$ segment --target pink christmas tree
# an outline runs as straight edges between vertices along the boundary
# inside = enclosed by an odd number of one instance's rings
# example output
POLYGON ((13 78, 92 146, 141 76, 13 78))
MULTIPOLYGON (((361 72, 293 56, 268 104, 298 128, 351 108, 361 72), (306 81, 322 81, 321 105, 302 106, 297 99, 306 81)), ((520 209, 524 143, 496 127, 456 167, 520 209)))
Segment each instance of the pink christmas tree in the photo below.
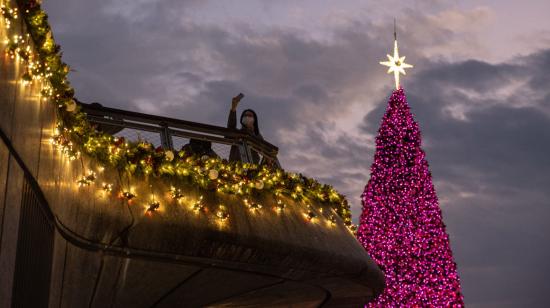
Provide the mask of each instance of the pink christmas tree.
POLYGON ((369 304, 370 307, 463 307, 463 297, 461 293, 459 280, 437 198, 424 152, 421 148, 421 138, 419 128, 410 111, 404 91, 400 88, 392 93, 376 141, 376 151, 370 179, 362 195, 363 210, 358 231, 358 239, 385 273, 386 279, 386 289, 374 302, 369 304))

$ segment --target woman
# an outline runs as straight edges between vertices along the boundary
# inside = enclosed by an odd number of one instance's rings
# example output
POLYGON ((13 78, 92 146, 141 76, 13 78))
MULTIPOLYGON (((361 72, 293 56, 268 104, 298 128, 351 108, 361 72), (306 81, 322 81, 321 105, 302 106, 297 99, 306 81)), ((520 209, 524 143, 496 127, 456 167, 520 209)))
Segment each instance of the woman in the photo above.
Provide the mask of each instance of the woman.
MULTIPOLYGON (((242 112, 240 119, 241 126, 240 130, 262 140, 263 138, 259 131, 258 120, 256 113, 252 109, 247 109, 242 112)), ((240 94, 232 99, 231 109, 229 114, 227 127, 233 129, 237 129, 236 116, 236 109, 240 101, 244 96, 241 92, 240 94)), ((240 161, 241 157, 237 146, 233 145, 230 152, 229 161, 240 161)), ((252 162, 257 164, 260 163, 260 158, 259 154, 255 151, 251 149, 252 162)))

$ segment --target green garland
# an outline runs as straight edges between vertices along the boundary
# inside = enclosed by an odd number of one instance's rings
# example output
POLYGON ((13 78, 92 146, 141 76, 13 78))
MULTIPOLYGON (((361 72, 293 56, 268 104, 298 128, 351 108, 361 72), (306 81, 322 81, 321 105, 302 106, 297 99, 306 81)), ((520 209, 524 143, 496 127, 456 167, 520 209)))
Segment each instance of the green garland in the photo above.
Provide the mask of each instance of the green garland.
MULTIPOLYGON (((58 122, 57 131, 52 141, 60 150, 73 159, 84 153, 95 159, 101 164, 135 176, 149 175, 185 183, 198 187, 204 191, 217 191, 222 193, 251 196, 263 191, 279 196, 283 195, 298 201, 314 201, 329 204, 342 219, 347 226, 351 227, 351 213, 346 198, 329 185, 325 185, 299 174, 291 173, 268 166, 237 162, 229 162, 224 159, 194 156, 182 151, 176 152, 166 151, 161 148, 154 148, 152 144, 144 141, 130 142, 96 130, 87 120, 86 115, 74 101, 74 90, 66 79, 70 67, 61 60, 60 46, 55 44, 47 19, 47 15, 36 1, 17 0, 18 5, 21 11, 39 59, 35 59, 29 44, 25 45, 25 37, 9 39, 6 52, 13 57, 17 55, 27 63, 27 69, 22 78, 26 82, 44 79, 48 80, 49 86, 44 87, 41 94, 51 100, 56 106, 58 122)), ((17 9, 2 7, 2 15, 8 24, 18 17, 17 9)), ((78 184, 87 183, 94 177, 90 175, 80 180, 78 184)))

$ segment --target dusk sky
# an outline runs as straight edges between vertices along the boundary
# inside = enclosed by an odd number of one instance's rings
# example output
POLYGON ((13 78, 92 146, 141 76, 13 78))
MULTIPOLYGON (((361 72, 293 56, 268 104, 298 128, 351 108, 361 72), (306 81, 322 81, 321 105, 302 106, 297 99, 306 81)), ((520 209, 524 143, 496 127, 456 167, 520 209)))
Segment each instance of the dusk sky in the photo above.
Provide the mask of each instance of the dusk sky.
POLYGON ((232 97, 242 91, 246 95, 238 109, 253 108, 258 114, 261 134, 279 148, 279 158, 283 167, 333 185, 350 200, 356 223, 361 211, 360 195, 370 176, 376 134, 394 84, 393 79, 379 63, 393 47, 393 17, 397 18, 400 51, 414 67, 401 79, 412 111, 421 128, 425 149, 461 279, 467 307, 547 307, 550 288, 550 92, 550 1, 438 1, 313 1, 100 0, 46 0, 44 4, 57 42, 62 48, 64 60, 73 70, 69 77, 79 101, 99 102, 106 106, 225 126, 232 97))

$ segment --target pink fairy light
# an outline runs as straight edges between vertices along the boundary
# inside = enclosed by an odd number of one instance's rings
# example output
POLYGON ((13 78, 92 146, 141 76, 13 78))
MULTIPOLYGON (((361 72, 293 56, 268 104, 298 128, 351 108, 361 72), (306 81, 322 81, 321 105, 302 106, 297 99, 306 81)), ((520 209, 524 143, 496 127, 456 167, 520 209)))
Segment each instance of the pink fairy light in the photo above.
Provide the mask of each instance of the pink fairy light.
POLYGON ((464 307, 458 274, 443 221, 437 198, 424 152, 421 148, 420 130, 410 111, 404 91, 401 87, 391 95, 376 141, 376 151, 371 170, 371 177, 362 195, 363 210, 357 235, 359 240, 385 273, 386 279, 386 290, 367 307, 464 307))

